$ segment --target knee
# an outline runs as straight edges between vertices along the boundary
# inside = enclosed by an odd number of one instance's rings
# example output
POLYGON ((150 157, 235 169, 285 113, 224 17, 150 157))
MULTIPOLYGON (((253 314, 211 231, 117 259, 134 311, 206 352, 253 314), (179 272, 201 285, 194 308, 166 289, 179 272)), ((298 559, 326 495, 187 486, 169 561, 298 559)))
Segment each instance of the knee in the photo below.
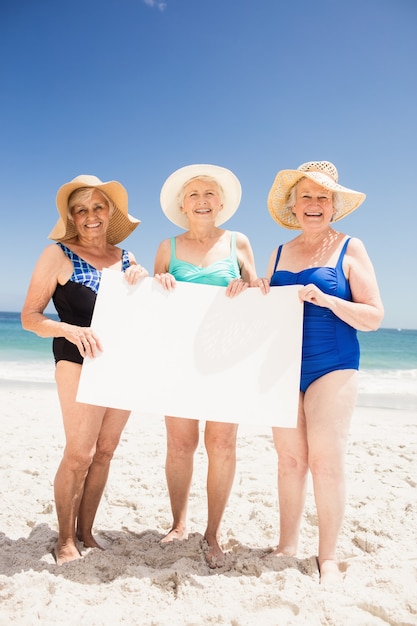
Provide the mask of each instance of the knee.
POLYGON ((192 456, 195 452, 197 448, 198 443, 198 439, 185 437, 169 437, 167 443, 167 454, 176 458, 180 457, 181 458, 192 456))
POLYGON ((309 470, 307 459, 286 454, 278 455, 278 473, 280 477, 284 477, 290 475, 296 475, 302 478, 306 476, 309 470))
POLYGON ((70 469, 77 472, 80 471, 88 471, 89 467, 90 467, 94 457, 94 450, 80 450, 82 449, 72 450, 66 449, 64 453, 64 459, 70 469))
POLYGON ((216 455, 218 457, 228 457, 235 456, 236 452, 236 438, 228 436, 225 437, 221 436, 212 437, 206 438, 205 443, 206 449, 209 456, 212 454, 216 455))
POLYGON ((321 458, 316 458, 310 461, 310 470, 314 480, 319 480, 323 482, 338 482, 344 479, 344 470, 343 465, 336 460, 321 458))
POLYGON ((94 462, 100 463, 104 465, 110 463, 113 457, 115 451, 118 445, 119 441, 107 440, 102 441, 101 442, 99 438, 94 456, 94 462))

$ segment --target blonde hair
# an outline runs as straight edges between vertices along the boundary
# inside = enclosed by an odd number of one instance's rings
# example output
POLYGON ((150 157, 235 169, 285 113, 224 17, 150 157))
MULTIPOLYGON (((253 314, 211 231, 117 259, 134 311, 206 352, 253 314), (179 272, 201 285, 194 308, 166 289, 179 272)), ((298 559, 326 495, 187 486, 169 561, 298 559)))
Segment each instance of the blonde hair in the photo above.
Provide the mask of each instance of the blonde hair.
POLYGON ((109 208, 109 214, 111 218, 116 208, 114 204, 110 198, 104 192, 97 188, 93 187, 80 187, 73 191, 70 195, 68 199, 68 218, 73 222, 73 217, 72 215, 74 207, 80 202, 90 199, 94 192, 95 191, 99 192, 107 204, 109 208))

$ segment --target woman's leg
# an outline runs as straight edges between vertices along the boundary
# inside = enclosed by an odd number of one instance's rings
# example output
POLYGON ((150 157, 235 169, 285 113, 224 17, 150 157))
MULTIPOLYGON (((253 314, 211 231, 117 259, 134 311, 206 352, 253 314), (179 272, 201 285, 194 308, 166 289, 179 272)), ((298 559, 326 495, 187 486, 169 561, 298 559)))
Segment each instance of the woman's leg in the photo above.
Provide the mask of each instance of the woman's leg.
POLYGON ((208 522, 205 534, 205 538, 209 546, 209 551, 206 555, 207 562, 212 567, 221 566, 224 561, 224 555, 219 546, 219 533, 220 525, 233 483, 236 465, 236 441, 238 425, 234 424, 208 421, 205 428, 205 444, 208 456, 207 494, 208 498, 208 522))
POLYGON ((194 454, 198 444, 199 436, 199 421, 190 419, 165 416, 167 434, 167 450, 165 470, 173 518, 173 523, 170 532, 162 539, 162 543, 170 542, 174 539, 182 539, 186 537, 186 520, 189 494, 192 480, 194 454))
POLYGON ((84 488, 84 483, 96 449, 96 444, 106 409, 76 402, 76 396, 81 369, 80 365, 61 360, 56 366, 56 379, 64 426, 66 443, 64 453, 55 478, 54 485, 55 500, 59 527, 59 535, 55 552, 58 564, 80 558, 76 543, 75 528, 78 511, 84 488))
POLYGON ((337 542, 344 515, 346 491, 345 484, 345 460, 350 423, 357 396, 358 372, 353 370, 342 370, 332 372, 320 378, 310 385, 305 394, 304 407, 306 417, 309 454, 309 465, 313 480, 315 500, 317 509, 319 532, 319 544, 318 557, 322 580, 339 577, 336 556, 337 542))
POLYGON ((278 494, 280 518, 280 535, 279 544, 273 554, 278 555, 294 556, 297 552, 301 520, 306 496, 308 472, 308 453, 303 405, 304 394, 300 391, 298 422, 296 428, 272 427, 275 448, 278 456, 278 494))
POLYGON ((120 437, 130 415, 129 411, 107 408, 105 412, 96 446, 96 450, 85 480, 83 494, 79 506, 77 522, 77 538, 83 542, 86 547, 100 547, 92 535, 92 529, 95 517, 108 477, 111 460, 120 440, 120 437))

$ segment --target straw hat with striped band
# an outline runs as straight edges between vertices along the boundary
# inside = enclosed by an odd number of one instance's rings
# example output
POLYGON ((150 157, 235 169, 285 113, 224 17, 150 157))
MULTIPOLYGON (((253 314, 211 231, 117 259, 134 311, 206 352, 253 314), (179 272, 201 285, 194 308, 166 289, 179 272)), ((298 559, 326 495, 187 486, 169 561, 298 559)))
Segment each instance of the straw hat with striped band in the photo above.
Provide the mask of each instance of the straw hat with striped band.
POLYGON ((68 201, 71 193, 78 189, 85 188, 95 188, 104 192, 113 203, 115 208, 110 220, 107 232, 107 241, 114 245, 126 239, 135 229, 141 221, 128 214, 128 194, 124 187, 117 181, 102 182, 98 177, 90 175, 79 175, 71 181, 61 186, 57 193, 56 200, 56 205, 60 216, 54 228, 49 235, 49 238, 56 241, 64 241, 75 237, 77 234, 74 224, 68 217, 68 201))
POLYGON ((311 161, 301 165, 295 170, 283 170, 278 173, 268 195, 268 209, 273 219, 282 226, 289 229, 301 229, 299 223, 292 211, 292 207, 288 206, 288 197, 293 186, 303 178, 308 178, 319 185, 332 192, 337 192, 340 200, 339 204, 332 221, 340 220, 360 206, 366 198, 366 194, 344 187, 338 183, 338 173, 336 167, 328 161, 311 161))

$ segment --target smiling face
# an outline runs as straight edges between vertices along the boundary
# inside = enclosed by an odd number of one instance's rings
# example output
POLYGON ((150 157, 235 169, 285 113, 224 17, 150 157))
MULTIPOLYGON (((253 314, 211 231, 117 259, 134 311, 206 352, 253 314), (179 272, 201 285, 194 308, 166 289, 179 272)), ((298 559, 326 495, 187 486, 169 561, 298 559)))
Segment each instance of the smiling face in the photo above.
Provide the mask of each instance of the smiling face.
POLYGON ((72 194, 69 200, 69 215, 75 226, 79 237, 86 238, 105 236, 113 210, 106 196, 97 189, 92 188, 78 190, 72 194))
POLYGON ((185 185, 183 195, 181 210, 188 218, 190 222, 205 222, 214 223, 215 219, 223 207, 220 189, 216 181, 196 178, 185 185))
POLYGON ((314 182, 307 178, 303 178, 297 185, 296 190, 296 198, 293 210, 302 229, 310 227, 327 227, 332 219, 335 212, 333 204, 333 196, 332 192, 314 182))

